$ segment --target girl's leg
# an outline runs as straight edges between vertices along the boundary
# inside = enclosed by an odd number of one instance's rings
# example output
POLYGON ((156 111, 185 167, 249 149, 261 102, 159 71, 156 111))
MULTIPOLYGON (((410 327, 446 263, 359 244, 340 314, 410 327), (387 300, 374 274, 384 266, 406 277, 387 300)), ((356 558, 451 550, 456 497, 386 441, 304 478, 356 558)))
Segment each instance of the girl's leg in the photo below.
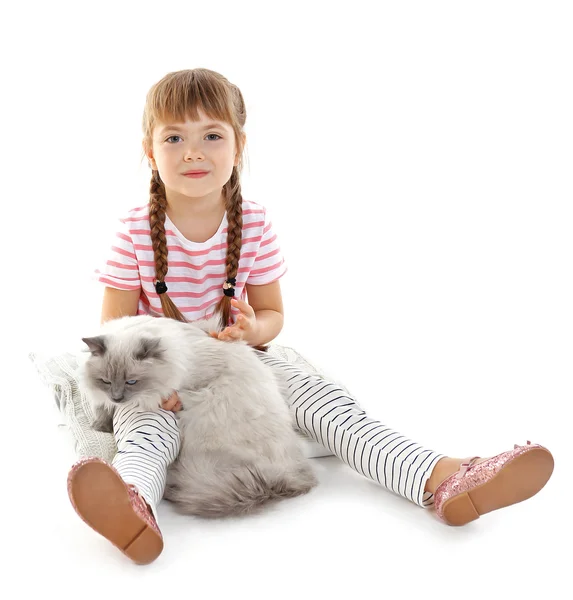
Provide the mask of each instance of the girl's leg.
POLYGON ((163 539, 157 523, 157 506, 163 495, 168 467, 175 459, 179 451, 180 437, 175 417, 172 412, 160 409, 156 412, 144 412, 120 405, 114 417, 114 433, 118 450, 111 465, 98 458, 81 459, 72 468, 68 476, 68 493, 75 510, 84 521, 138 564, 146 564, 156 559, 163 549, 163 539))
POLYGON ((157 507, 163 496, 166 480, 167 468, 177 457, 180 447, 180 435, 174 413, 161 409, 156 412, 144 412, 133 408, 121 407, 115 412, 113 426, 114 434, 118 450, 113 460, 112 464, 125 482, 134 485, 151 509, 157 522, 157 507))
POLYGON ((433 493, 425 488, 435 466, 444 456, 411 440, 375 419, 370 418, 349 393, 338 385, 317 375, 307 373, 291 363, 278 359, 263 352, 257 351, 260 360, 274 369, 279 369, 288 383, 289 396, 288 403, 297 425, 313 439, 325 447, 359 473, 422 507, 433 505, 433 493))
POLYGON ((526 446, 515 445, 514 449, 489 458, 474 457, 465 459, 452 458, 427 449, 381 423, 368 417, 348 392, 335 383, 314 374, 310 374, 289 363, 257 351, 259 358, 274 369, 279 369, 288 381, 289 396, 287 401, 298 426, 317 442, 327 448, 358 472, 421 506, 435 505, 438 516, 450 525, 463 525, 486 513, 526 500, 540 491, 550 478, 554 467, 553 457, 546 447, 528 442, 526 446))

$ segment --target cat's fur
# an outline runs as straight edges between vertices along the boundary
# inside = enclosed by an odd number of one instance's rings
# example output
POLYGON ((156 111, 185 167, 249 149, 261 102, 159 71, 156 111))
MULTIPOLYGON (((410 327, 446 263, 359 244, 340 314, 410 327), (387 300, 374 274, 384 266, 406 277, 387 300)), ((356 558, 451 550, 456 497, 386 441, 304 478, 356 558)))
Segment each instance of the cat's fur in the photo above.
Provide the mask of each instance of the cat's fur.
POLYGON ((176 503, 182 512, 205 517, 217 517, 250 513, 270 500, 308 493, 318 482, 303 451, 285 400, 286 386, 279 373, 260 361, 255 350, 242 341, 224 342, 210 336, 208 332, 218 330, 218 318, 186 323, 167 318, 136 316, 117 319, 103 323, 98 336, 83 339, 90 351, 80 365, 80 379, 97 417, 94 427, 111 432, 111 417, 119 402, 133 404, 146 411, 158 410, 162 398, 168 398, 175 389, 178 393, 184 410, 176 413, 181 436, 181 447, 178 459, 169 467, 165 497, 176 503))

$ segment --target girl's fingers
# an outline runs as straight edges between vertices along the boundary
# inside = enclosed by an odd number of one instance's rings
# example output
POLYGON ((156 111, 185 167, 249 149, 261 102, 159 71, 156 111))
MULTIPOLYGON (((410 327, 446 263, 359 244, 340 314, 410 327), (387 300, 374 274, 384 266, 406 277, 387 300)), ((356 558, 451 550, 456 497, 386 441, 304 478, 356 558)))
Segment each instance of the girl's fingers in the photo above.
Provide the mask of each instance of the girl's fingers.
POLYGON ((250 316, 254 315, 254 309, 246 302, 242 300, 238 299, 232 299, 231 301, 232 305, 239 309, 240 311, 248 316, 250 316))
POLYGON ((162 400, 162 408, 169 411, 173 410, 176 405, 177 405, 177 401, 175 399, 175 401, 170 398, 162 400))
POLYGON ((230 340, 241 339, 242 337, 242 332, 239 331, 235 328, 228 328, 224 330, 219 334, 219 339, 224 340, 230 340))
POLYGON ((253 326, 253 321, 251 318, 241 315, 239 315, 237 322, 237 324, 241 330, 245 331, 246 332, 250 330, 253 326))
POLYGON ((175 391, 167 398, 161 400, 161 406, 163 409, 171 411, 174 410, 178 403, 179 405, 180 401, 177 391, 175 391))

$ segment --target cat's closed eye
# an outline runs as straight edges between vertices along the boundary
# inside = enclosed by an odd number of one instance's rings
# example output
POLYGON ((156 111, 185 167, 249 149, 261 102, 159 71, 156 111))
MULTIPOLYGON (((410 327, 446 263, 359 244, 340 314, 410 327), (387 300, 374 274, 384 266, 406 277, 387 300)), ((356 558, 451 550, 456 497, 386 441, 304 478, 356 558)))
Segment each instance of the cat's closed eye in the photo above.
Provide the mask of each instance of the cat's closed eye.
POLYGON ((102 378, 101 381, 104 383, 109 385, 111 382, 106 380, 102 378))

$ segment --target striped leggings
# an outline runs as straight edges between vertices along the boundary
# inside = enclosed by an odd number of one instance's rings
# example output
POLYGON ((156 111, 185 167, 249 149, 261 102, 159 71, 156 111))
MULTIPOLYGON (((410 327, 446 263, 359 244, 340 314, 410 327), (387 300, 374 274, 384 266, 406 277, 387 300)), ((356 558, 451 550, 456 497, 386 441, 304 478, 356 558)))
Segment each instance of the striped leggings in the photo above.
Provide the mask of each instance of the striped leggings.
MULTIPOLYGON (((424 508, 433 504, 433 494, 424 491, 425 485, 435 465, 443 456, 412 441, 378 421, 368 417, 349 393, 337 384, 318 375, 309 373, 292 364, 256 350, 259 359, 273 369, 279 369, 287 375, 289 395, 287 401, 294 420, 299 428, 325 449, 324 455, 335 455, 359 473, 424 508)), ((114 430, 118 451, 113 461, 114 466, 126 482, 136 485, 156 516, 156 508, 163 495, 168 467, 176 458, 181 444, 175 414, 161 409, 157 412, 145 412, 123 407, 115 412, 114 430)))

